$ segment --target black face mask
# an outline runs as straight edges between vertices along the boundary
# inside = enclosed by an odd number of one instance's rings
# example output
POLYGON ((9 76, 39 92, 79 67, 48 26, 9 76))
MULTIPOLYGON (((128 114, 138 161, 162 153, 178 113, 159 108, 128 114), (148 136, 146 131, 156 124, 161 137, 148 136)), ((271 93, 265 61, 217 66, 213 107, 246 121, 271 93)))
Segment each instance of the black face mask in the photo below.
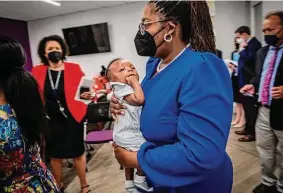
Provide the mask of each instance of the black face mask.
POLYGON ((148 32, 146 31, 145 30, 143 35, 140 31, 140 30, 138 31, 134 40, 135 45, 138 55, 143 56, 147 56, 154 57, 156 53, 158 47, 160 47, 165 41, 164 41, 158 46, 156 45, 154 38, 157 34, 161 32, 164 28, 161 28, 156 34, 152 35, 148 32))
POLYGON ((280 39, 281 38, 276 37, 278 36, 276 35, 281 32, 281 30, 276 34, 274 35, 264 35, 264 39, 267 44, 271 46, 275 46, 276 44, 280 39))
POLYGON ((237 42, 235 45, 236 50, 238 50, 240 46, 239 42, 238 44, 237 42))
POLYGON ((62 58, 61 52, 55 51, 50 52, 48 54, 48 58, 51 62, 56 63, 58 63, 62 58))
POLYGON ((279 39, 276 35, 264 35, 265 42, 269 45, 273 46, 276 45, 276 44, 279 39))

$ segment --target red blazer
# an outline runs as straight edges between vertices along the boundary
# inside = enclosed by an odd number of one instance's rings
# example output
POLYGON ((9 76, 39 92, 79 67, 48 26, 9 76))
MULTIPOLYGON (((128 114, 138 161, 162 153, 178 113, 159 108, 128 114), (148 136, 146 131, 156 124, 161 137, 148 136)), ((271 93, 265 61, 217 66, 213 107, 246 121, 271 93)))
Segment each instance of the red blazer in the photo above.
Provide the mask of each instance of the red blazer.
MULTIPOLYGON (((79 65, 71 63, 64 62, 65 66, 64 75, 64 87, 65 91, 66 103, 72 115, 77 122, 81 122, 85 115, 87 110, 87 105, 82 102, 76 101, 75 98, 76 92, 81 79, 84 75, 84 74, 79 66, 79 65)), ((44 89, 47 72, 48 67, 44 65, 40 65, 33 67, 32 72, 33 75, 38 82, 40 90, 43 96, 44 96, 44 89)))

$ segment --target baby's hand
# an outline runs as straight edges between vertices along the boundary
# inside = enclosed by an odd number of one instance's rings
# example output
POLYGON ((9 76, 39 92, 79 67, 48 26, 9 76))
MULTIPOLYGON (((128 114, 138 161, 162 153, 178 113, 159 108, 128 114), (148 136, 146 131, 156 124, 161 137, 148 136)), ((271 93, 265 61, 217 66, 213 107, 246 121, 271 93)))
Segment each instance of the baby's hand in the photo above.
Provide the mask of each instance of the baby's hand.
POLYGON ((126 76, 126 80, 129 85, 132 85, 139 82, 138 79, 139 78, 135 75, 131 75, 127 77, 126 76))

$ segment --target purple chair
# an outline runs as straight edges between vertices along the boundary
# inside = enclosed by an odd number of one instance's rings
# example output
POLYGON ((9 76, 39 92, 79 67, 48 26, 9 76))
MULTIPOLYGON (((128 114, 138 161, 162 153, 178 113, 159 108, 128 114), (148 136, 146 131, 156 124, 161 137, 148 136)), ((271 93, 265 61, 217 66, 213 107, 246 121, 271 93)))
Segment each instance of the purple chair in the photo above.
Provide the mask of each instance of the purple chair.
MULTIPOLYGON (((87 154, 87 158, 88 160, 91 156, 90 151, 92 151, 91 148, 88 148, 88 145, 94 144, 98 144, 107 143, 113 140, 113 130, 109 130, 93 131, 87 133, 87 126, 88 122, 86 120, 84 123, 84 141, 86 146, 87 154)), ((110 123, 111 125, 111 122, 110 123)))
MULTIPOLYGON (((86 134, 87 128, 87 122, 85 122, 84 125, 84 134, 85 132, 84 140, 86 145, 89 144, 96 144, 107 143, 111 141, 113 141, 113 130, 109 130, 95 131, 90 132, 86 134)), ((123 168, 124 167, 120 166, 120 170, 123 170, 123 168)), ((86 157, 90 157, 90 154, 88 150, 88 156, 86 157)))
MULTIPOLYGON (((87 132, 87 126, 88 122, 86 120, 84 123, 84 141, 86 146, 87 152, 87 159, 90 159, 91 157, 90 150, 87 146, 87 145, 94 144, 98 144, 107 143, 113 140, 113 130, 108 130, 96 131, 92 131, 88 133, 87 132)), ((86 167, 86 172, 88 172, 88 170, 86 167)))
POLYGON ((96 131, 88 132, 90 133, 86 134, 85 143, 88 144, 96 144, 107 143, 113 140, 113 130, 103 130, 101 131, 96 131))

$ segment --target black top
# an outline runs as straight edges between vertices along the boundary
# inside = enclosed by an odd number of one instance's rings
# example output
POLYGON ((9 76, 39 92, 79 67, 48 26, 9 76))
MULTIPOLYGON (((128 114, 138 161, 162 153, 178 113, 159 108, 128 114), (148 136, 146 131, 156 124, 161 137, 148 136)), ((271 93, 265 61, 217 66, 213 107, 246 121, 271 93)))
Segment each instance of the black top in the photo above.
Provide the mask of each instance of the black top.
MULTIPOLYGON (((47 72, 45 84, 45 92, 46 108, 48 116, 53 120, 61 120, 66 118, 64 117, 59 109, 59 106, 56 99, 55 95, 51 86, 48 74, 48 70, 47 72)), ((64 71, 62 71, 56 94, 61 104, 64 108, 65 110, 64 112, 68 115, 70 115, 70 113, 67 107, 65 96, 64 85, 64 71)), ((51 70, 51 73, 54 84, 55 84, 57 77, 59 71, 55 71, 51 70)))

